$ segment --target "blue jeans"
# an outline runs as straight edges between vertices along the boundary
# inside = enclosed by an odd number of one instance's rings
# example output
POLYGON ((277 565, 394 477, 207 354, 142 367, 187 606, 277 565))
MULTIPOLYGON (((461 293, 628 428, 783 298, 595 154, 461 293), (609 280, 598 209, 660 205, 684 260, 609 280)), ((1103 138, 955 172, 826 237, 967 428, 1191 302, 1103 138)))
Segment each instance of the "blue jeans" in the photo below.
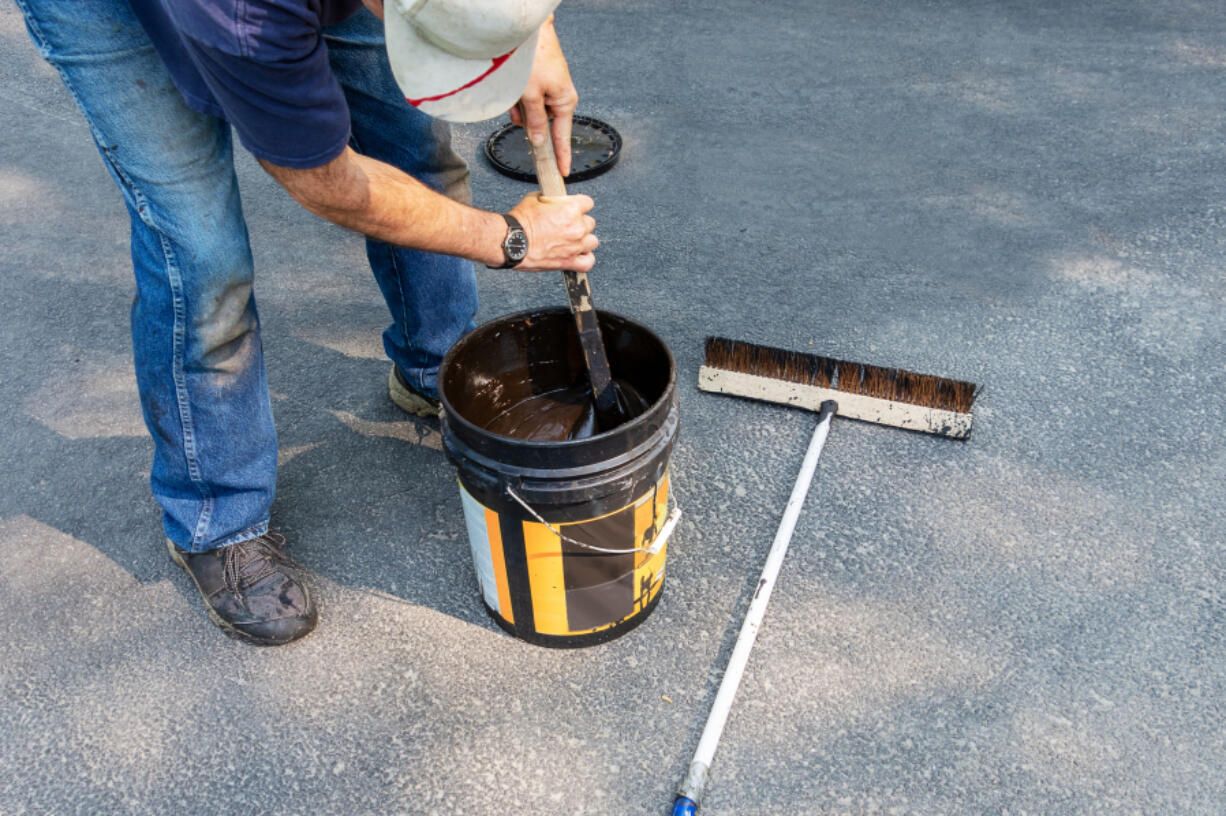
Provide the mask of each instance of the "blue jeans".
MULTIPOLYGON (((166 535, 179 546, 197 553, 258 536, 266 532, 275 488, 277 448, 253 290, 253 263, 234 170, 230 127, 225 121, 193 111, 183 101, 126 0, 17 0, 35 45, 58 72, 83 113, 109 171, 122 192, 131 220, 131 248, 136 285, 131 321, 135 367, 143 415, 155 444, 150 486, 161 507, 166 535)), ((351 113, 353 149, 399 167, 435 189, 468 202, 468 167, 451 148, 449 128, 406 105, 388 67, 380 22, 367 11, 325 31, 333 70, 345 91, 351 113)), ((367 255, 393 319, 383 337, 386 352, 418 390, 434 395, 439 361, 451 344, 472 327, 477 305, 472 262, 367 241, 367 255)))

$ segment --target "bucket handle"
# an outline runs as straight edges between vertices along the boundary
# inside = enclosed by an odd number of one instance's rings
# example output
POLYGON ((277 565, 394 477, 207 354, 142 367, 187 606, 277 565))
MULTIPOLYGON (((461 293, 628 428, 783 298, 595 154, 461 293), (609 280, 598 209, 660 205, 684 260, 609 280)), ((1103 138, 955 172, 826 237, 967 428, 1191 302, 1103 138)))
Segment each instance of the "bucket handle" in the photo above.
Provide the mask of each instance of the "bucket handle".
POLYGON ((662 549, 671 535, 682 514, 680 507, 674 507, 660 530, 650 546, 618 549, 600 547, 576 540, 567 536, 543 518, 508 484, 506 488, 508 495, 524 508, 540 523, 544 525, 562 540, 579 547, 595 552, 605 554, 629 554, 642 552, 653 556, 662 549))

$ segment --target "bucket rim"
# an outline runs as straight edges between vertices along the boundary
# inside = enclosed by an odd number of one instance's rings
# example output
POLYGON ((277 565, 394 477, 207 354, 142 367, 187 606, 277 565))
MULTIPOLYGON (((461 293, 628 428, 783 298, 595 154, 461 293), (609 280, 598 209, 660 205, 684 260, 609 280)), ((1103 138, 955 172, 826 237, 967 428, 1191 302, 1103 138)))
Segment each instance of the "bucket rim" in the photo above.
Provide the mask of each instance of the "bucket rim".
MULTIPOLYGON (((439 398, 445 410, 448 422, 454 419, 467 430, 497 438, 500 443, 532 450, 546 445, 553 449, 589 446, 594 440, 604 440, 616 433, 623 433, 647 422, 656 409, 675 389, 677 381, 677 370, 675 358, 667 344, 653 329, 636 320, 608 309, 599 309, 596 316, 607 315, 633 325, 643 330, 656 340, 666 355, 669 365, 669 375, 667 385, 659 397, 655 400, 638 416, 609 430, 580 439, 546 441, 522 439, 492 432, 468 420, 452 405, 443 388, 438 389, 439 398)), ((468 343, 479 331, 499 322, 512 322, 536 315, 559 314, 571 314, 568 306, 547 306, 527 309, 493 318, 478 326, 455 342, 445 354, 439 368, 439 379, 441 384, 442 372, 449 367, 458 351, 468 343)))

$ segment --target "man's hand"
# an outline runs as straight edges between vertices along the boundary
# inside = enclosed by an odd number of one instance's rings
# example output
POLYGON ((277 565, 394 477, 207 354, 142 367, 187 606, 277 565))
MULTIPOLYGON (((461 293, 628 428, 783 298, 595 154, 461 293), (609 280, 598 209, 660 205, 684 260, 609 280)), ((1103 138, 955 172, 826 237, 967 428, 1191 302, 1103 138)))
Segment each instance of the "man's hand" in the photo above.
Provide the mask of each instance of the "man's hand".
POLYGON ((515 268, 528 271, 565 270, 589 272, 595 261, 593 253, 600 242, 593 233, 595 221, 587 212, 593 208, 593 201, 588 195, 573 195, 562 198, 550 198, 532 194, 520 201, 509 213, 520 222, 528 236, 528 256, 515 268))
POLYGON ((526 128, 530 140, 535 144, 540 144, 550 135, 549 118, 553 118, 552 136, 560 170, 564 177, 570 173, 572 116, 579 99, 553 25, 552 15, 541 27, 531 76, 520 101, 527 113, 526 126, 517 105, 510 112, 512 122, 526 128))

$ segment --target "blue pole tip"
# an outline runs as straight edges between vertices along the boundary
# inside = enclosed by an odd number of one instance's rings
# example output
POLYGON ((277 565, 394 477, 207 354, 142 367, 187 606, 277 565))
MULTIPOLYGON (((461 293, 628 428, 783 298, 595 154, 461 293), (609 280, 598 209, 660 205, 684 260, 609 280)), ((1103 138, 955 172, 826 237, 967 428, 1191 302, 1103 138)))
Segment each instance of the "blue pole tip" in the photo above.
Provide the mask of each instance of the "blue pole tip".
POLYGON ((670 816, 694 816, 697 812, 697 803, 684 796, 678 796, 675 801, 670 816))

